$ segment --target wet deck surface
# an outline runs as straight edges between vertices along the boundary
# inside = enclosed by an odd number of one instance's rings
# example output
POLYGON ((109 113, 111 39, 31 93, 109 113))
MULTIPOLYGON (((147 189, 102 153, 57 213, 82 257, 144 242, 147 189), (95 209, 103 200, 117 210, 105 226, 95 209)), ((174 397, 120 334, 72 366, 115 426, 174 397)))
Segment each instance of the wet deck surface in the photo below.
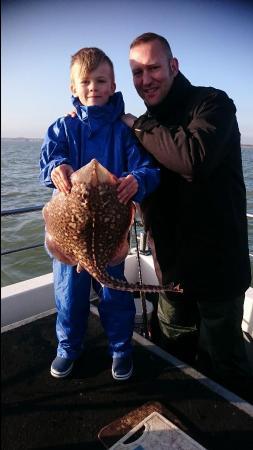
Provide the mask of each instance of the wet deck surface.
POLYGON ((50 375, 49 369, 55 354, 56 341, 55 336, 55 316, 53 315, 2 334, 2 450, 40 449, 99 450, 105 448, 98 439, 98 432, 111 422, 120 418, 126 414, 148 402, 160 402, 166 409, 167 417, 200 444, 209 449, 248 450, 253 448, 253 418, 237 408, 209 389, 136 343, 134 345, 134 375, 130 380, 123 382, 113 380, 111 374, 111 361, 107 349, 107 342, 98 318, 91 313, 88 327, 86 350, 74 367, 72 374, 67 379, 57 380, 50 375))

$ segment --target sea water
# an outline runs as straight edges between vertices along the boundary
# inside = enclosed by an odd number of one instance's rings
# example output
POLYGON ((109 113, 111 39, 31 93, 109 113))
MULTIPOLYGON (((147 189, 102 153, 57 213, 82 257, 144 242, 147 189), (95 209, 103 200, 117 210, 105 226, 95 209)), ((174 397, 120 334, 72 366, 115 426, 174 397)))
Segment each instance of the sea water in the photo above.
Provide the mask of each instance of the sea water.
MULTIPOLYGON (((24 138, 8 139, 1 139, 2 153, 2 167, 1 171, 2 177, 2 190, 1 197, 2 201, 1 210, 21 208, 31 206, 42 205, 51 198, 52 190, 43 186, 39 182, 39 156, 42 143, 42 139, 28 139, 24 138)), ((19 215, 5 216, 1 218, 2 230, 1 238, 2 250, 12 250, 21 247, 25 247, 30 245, 43 244, 44 238, 44 226, 41 211, 37 211, 19 215)), ((1 287, 51 272, 51 261, 47 255, 43 246, 36 248, 2 256, 2 266, 1 287)), ((246 147, 242 149, 242 155, 245 181, 247 192, 247 212, 253 214, 253 178, 252 174, 253 160, 253 147, 246 147)), ((253 219, 249 219, 249 241, 250 253, 253 254, 253 219)), ((252 268, 253 274, 253 258, 251 258, 252 268)))

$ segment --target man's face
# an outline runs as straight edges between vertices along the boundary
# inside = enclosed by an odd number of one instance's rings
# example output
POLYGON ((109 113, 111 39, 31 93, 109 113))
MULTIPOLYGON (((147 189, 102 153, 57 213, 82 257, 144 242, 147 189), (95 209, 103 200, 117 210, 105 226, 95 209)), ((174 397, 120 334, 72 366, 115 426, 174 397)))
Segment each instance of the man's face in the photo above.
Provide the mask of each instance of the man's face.
POLYGON ((113 77, 112 70, 108 63, 105 62, 100 64, 97 68, 91 72, 84 75, 80 75, 80 68, 78 64, 73 69, 73 82, 71 88, 73 94, 78 97, 80 101, 83 105, 90 106, 101 106, 105 105, 108 101, 110 96, 114 93, 116 88, 113 77))
POLYGON ((167 95, 173 83, 174 79, 178 72, 178 61, 174 58, 169 58, 168 55, 162 45, 158 40, 148 42, 139 44, 130 50, 130 64, 133 76, 134 85, 138 93, 147 105, 154 106, 160 103, 167 95))

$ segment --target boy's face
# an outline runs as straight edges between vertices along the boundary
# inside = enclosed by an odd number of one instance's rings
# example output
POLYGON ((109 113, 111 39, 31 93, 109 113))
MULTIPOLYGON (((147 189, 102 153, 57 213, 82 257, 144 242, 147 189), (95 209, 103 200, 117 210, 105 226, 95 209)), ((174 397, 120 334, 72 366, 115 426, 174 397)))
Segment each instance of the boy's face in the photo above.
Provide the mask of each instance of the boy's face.
POLYGON ((115 92, 116 87, 113 76, 112 70, 108 63, 105 62, 100 64, 95 70, 84 75, 80 75, 80 68, 77 63, 73 68, 72 76, 73 80, 71 87, 71 90, 74 96, 77 96, 82 104, 88 106, 101 106, 105 105, 108 101, 110 96, 115 92))

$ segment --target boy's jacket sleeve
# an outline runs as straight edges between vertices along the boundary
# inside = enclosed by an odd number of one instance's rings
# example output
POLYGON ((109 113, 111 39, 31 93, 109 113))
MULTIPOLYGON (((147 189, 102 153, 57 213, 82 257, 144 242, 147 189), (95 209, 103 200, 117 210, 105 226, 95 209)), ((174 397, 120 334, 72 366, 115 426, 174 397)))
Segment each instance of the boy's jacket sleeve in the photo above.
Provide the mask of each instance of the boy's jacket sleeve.
POLYGON ((139 144, 132 132, 128 128, 128 136, 126 140, 126 148, 128 160, 128 171, 124 172, 121 176, 126 176, 130 173, 137 179, 138 185, 138 190, 132 200, 139 203, 143 201, 147 196, 157 188, 160 182, 160 170, 157 163, 153 157, 139 144))
POLYGON ((70 160, 68 140, 66 134, 63 119, 58 119, 55 123, 50 126, 46 135, 43 143, 41 148, 40 161, 40 182, 48 187, 55 188, 51 180, 51 173, 54 168, 62 164, 71 164, 70 160))

